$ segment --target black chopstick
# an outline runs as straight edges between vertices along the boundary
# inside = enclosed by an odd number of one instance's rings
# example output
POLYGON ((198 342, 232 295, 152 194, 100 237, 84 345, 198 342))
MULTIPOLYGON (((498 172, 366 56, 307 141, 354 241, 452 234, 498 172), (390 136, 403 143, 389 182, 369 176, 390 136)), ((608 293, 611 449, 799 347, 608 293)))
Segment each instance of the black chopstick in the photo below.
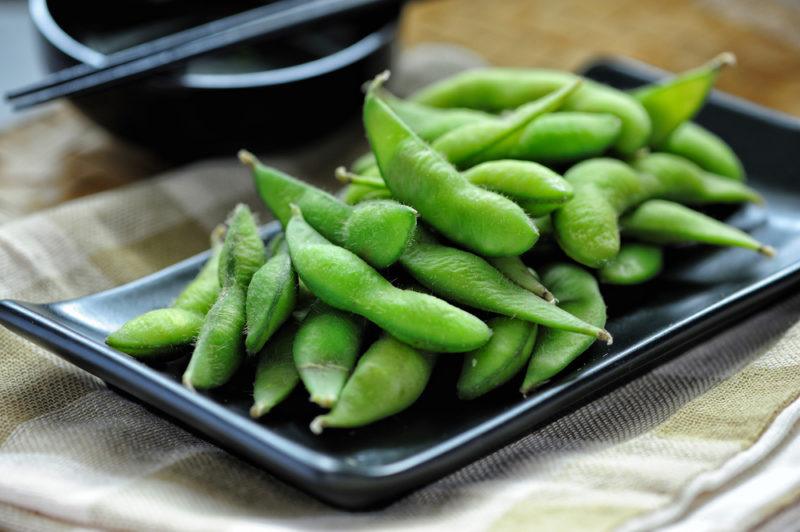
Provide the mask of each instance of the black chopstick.
POLYGON ((112 86, 172 67, 189 59, 212 52, 275 35, 285 31, 364 9, 399 4, 401 0, 282 0, 188 29, 109 55, 101 66, 81 64, 55 73, 32 85, 7 93, 6 98, 17 111, 61 97, 76 95, 112 86))

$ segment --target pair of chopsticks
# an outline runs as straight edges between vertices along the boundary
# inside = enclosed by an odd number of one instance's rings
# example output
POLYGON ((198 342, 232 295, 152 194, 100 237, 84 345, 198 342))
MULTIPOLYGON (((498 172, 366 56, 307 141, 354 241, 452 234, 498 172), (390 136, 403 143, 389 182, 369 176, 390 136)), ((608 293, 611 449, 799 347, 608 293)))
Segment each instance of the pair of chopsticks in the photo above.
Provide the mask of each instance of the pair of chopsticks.
POLYGON ((16 111, 66 96, 73 96, 113 86, 173 67, 195 57, 250 42, 270 37, 314 23, 364 10, 399 4, 401 0, 280 0, 275 2, 213 21, 108 55, 102 65, 96 66, 82 64, 59 71, 34 84, 7 93, 6 98, 16 111))

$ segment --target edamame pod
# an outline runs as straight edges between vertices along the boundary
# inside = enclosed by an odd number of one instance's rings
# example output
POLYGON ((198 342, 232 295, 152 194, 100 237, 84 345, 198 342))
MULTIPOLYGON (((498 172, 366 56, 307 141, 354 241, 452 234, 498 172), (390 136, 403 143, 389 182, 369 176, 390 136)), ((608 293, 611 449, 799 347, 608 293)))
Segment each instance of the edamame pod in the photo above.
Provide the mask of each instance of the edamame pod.
POLYGON ((241 338, 245 323, 245 292, 238 283, 230 283, 222 289, 219 297, 206 316, 199 334, 191 359, 182 379, 184 385, 192 389, 208 389, 218 387, 226 383, 233 375, 240 365, 244 355, 243 343, 241 338))
POLYGON ((612 340, 607 331, 587 323, 556 306, 546 302, 529 291, 515 284, 482 258, 469 252, 439 244, 429 235, 418 229, 418 235, 410 247, 400 258, 400 262, 415 279, 434 293, 453 301, 483 310, 554 328, 572 331, 598 338, 608 343, 612 340))
POLYGON ((211 240, 211 255, 198 274, 177 297, 172 306, 178 308, 205 315, 217 299, 220 289, 219 276, 218 272, 220 255, 225 231, 223 226, 219 226, 212 231, 211 240))
POLYGON ((423 140, 430 142, 447 133, 464 125, 496 120, 495 115, 472 109, 445 109, 428 106, 412 101, 403 100, 385 92, 382 96, 391 109, 423 140))
POLYGON ((355 364, 358 355, 364 329, 364 320, 355 315, 335 309, 317 300, 300 325, 292 349, 295 366, 310 396, 310 400, 324 408, 331 408, 336 402, 343 387, 355 364))
POLYGON ((575 93, 583 80, 578 79, 534 101, 526 103, 507 115, 491 121, 482 121, 465 125, 449 132, 436 139, 431 146, 457 167, 466 168, 494 158, 491 154, 498 146, 508 143, 512 145, 519 143, 521 136, 528 124, 540 116, 554 111, 561 107, 569 96, 575 93))
POLYGON ((457 392, 460 399, 469 400, 474 399, 500 386, 516 375, 529 360, 537 334, 537 326, 531 323, 506 317, 496 317, 487 322, 494 333, 489 342, 480 348, 465 355, 464 364, 457 385, 457 392))
POLYGON ((368 138, 378 161, 380 172, 393 196, 418 210, 422 217, 449 238, 486 256, 505 256, 522 254, 534 244, 538 235, 535 228, 523 210, 511 200, 471 184, 449 163, 408 128, 379 97, 378 90, 384 78, 378 77, 371 85, 366 97, 364 109, 364 121, 368 138))
POLYGON ((257 189, 265 204, 285 228, 291 216, 290 204, 295 203, 307 213, 309 223, 333 242, 352 251, 377 268, 384 268, 394 263, 406 246, 416 224, 416 212, 411 208, 393 201, 371 201, 353 207, 344 203, 328 193, 277 170, 263 165, 249 152, 239 151, 239 159, 251 168, 257 189))
POLYGON ((622 218, 621 223, 624 234, 646 241, 662 244, 694 242, 729 247, 739 247, 755 251, 768 256, 774 256, 775 251, 772 247, 762 244, 746 233, 704 214, 674 202, 659 200, 651 200, 641 204, 622 218))
POLYGON ((657 181, 657 188, 649 197, 664 199, 685 203, 697 204, 712 203, 731 203, 750 202, 763 203, 763 199, 756 191, 742 183, 704 171, 694 163, 682 157, 666 153, 652 153, 634 160, 632 166, 641 173, 655 177, 657 181))
POLYGON ((621 161, 605 158, 599 158, 582 162, 572 167, 565 175, 565 179, 572 184, 575 192, 574 198, 552 214, 554 234, 559 245, 566 254, 578 262, 593 268, 601 268, 619 253, 620 243, 618 220, 621 213, 631 206, 641 201, 648 193, 646 184, 647 176, 640 176, 630 167, 621 161))
MULTIPOLYGON (((253 354, 260 351, 275 331, 288 319, 295 307, 297 296, 297 279, 290 260, 285 242, 278 246, 275 254, 253 275, 247 289, 246 304, 246 333, 245 345, 248 353, 253 354)), ((276 237, 283 240, 280 236, 276 237)))
POLYGON ((594 268, 601 268, 619 253, 620 239, 618 218, 627 209, 650 198, 663 198, 688 203, 735 203, 745 201, 761 201, 760 195, 752 189, 741 183, 705 172, 689 161, 674 155, 663 153, 654 153, 635 159, 632 168, 620 161, 602 158, 585 161, 573 166, 564 176, 573 186, 576 195, 570 201, 552 215, 554 233, 559 244, 566 254, 581 264, 594 268))
POLYGON ((472 350, 486 343, 491 335, 489 328, 478 318, 440 299, 418 292, 396 288, 355 254, 332 244, 305 222, 300 211, 297 207, 287 227, 286 235, 292 261, 300 278, 317 297, 333 307, 363 316, 400 340, 417 348, 438 352, 463 352, 472 350))
MULTIPOLYGON (((543 165, 530 161, 508 160, 497 160, 481 163, 461 173, 472 184, 510 197, 528 211, 542 211, 538 216, 549 213, 570 199, 573 195, 572 186, 559 175, 543 165)), ((378 176, 367 176, 355 174, 341 167, 336 169, 336 177, 342 182, 370 188, 376 190, 388 190, 382 178, 378 176)))
POLYGON ((107 345, 138 358, 148 358, 173 353, 190 344, 196 339, 204 320, 203 315, 192 311, 176 308, 163 308, 147 312, 128 321, 121 327, 109 335, 106 340, 107 345))
POLYGON ((628 94, 608 86, 592 82, 587 82, 584 87, 566 101, 562 110, 611 114, 617 116, 621 121, 621 130, 614 144, 615 149, 625 155, 631 155, 641 148, 646 144, 651 132, 651 126, 649 117, 646 111, 640 103, 628 94))
POLYGON ((430 377, 434 363, 435 355, 419 351, 388 335, 384 335, 369 347, 360 359, 352 375, 348 380, 337 402, 329 413, 315 418, 310 425, 311 432, 319 435, 325 428, 352 428, 366 425, 395 414, 407 408, 417 400, 424 390, 430 377))
POLYGON ((494 113, 515 108, 546 95, 577 79, 577 75, 561 71, 544 69, 496 68, 478 68, 465 71, 425 87, 411 97, 412 101, 435 107, 448 108, 465 108, 482 110, 494 113))
POLYGON ((241 363, 244 353, 242 337, 246 321, 246 291, 253 275, 265 262, 266 252, 253 216, 247 206, 239 203, 226 221, 228 227, 220 255, 219 275, 222 288, 217 300, 208 312, 199 333, 191 359, 182 380, 188 388, 209 389, 223 385, 230 379, 241 363))
POLYGON ((618 255, 599 270, 599 277, 603 283, 618 285, 629 285, 640 284, 650 280, 661 272, 663 265, 663 254, 661 248, 649 245, 633 243, 623 244, 618 255))
POLYGON ((554 112, 536 118, 524 129, 519 138, 504 142, 488 151, 484 157, 488 159, 515 159, 550 162, 563 162, 584 159, 597 156, 611 148, 621 132, 621 120, 612 114, 576 112, 554 112))
POLYGON ((253 392, 254 402, 250 410, 251 417, 258 418, 268 413, 288 396, 296 386, 300 379, 292 357, 292 349, 298 324, 292 320, 281 327, 268 344, 259 352, 255 375, 253 392))
MULTIPOLYGON (((570 73, 543 69, 484 68, 464 72, 424 88, 412 97, 413 101, 437 107, 462 107, 497 112, 518 107, 552 92, 574 81, 578 77, 570 73)), ((616 149, 624 154, 631 154, 645 145, 649 139, 651 128, 649 116, 643 106, 629 94, 594 82, 587 82, 565 102, 562 110, 613 114, 622 121, 621 131, 615 143, 616 149)))
POLYGON ((744 181, 744 170, 741 162, 733 150, 719 137, 696 123, 686 122, 669 135, 659 147, 661 151, 681 156, 691 161, 703 169, 714 174, 740 181, 744 181))
POLYGON ((557 173, 542 165, 534 162, 514 160, 495 160, 474 166, 463 173, 467 180, 478 186, 507 195, 516 200, 521 200, 529 204, 549 204, 555 207, 567 202, 573 195, 572 185, 557 173))
POLYGON ((235 283, 245 292, 254 273, 265 263, 266 257, 265 247, 261 238, 254 218, 249 208, 243 204, 239 204, 234 209, 226 223, 228 227, 220 255, 219 264, 219 281, 222 288, 235 283))
POLYGON ((354 183, 350 183, 339 193, 339 198, 348 205, 356 205, 362 202, 373 200, 389 199, 392 197, 390 191, 385 187, 378 188, 373 186, 354 183))
POLYGON ((487 259, 489 263, 511 280, 518 285, 530 291, 545 300, 551 303, 556 302, 552 294, 540 281, 537 274, 530 268, 525 265, 520 257, 498 257, 487 259))
MULTIPOLYGON (((546 269, 543 273, 543 280, 559 300, 559 306, 566 311, 597 327, 604 327, 606 322, 606 308, 594 276, 576 266, 569 264, 558 264, 546 269)), ((543 327, 539 332, 532 356, 521 390, 525 394, 547 381, 562 370, 594 343, 592 338, 583 335, 543 327)))
POLYGON ((679 126, 692 118, 702 106, 708 94, 711 90, 721 69, 725 66, 735 64, 735 57, 730 51, 719 55, 703 66, 683 73, 672 78, 637 89, 632 92, 633 96, 643 105, 649 115, 652 126, 650 141, 651 145, 658 145, 662 142, 679 126))

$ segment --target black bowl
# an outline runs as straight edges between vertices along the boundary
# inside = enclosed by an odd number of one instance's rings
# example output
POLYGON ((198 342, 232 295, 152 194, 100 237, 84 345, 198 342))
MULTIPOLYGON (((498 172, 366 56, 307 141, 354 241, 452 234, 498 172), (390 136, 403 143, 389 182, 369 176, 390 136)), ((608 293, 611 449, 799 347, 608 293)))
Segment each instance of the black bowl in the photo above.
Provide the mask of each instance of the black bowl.
MULTIPOLYGON (((398 13, 395 9, 317 27, 195 61, 177 70, 109 89, 72 98, 73 103, 87 115, 118 136, 173 160, 184 160, 206 155, 229 154, 243 145, 260 151, 284 147, 318 136, 356 115, 362 100, 361 84, 388 66, 398 13)), ((197 6, 207 4, 176 0, 157 2, 130 0, 116 2, 29 0, 30 11, 41 38, 43 58, 49 70, 56 71, 81 62, 99 66, 107 53, 227 14, 252 7, 253 1, 210 3, 217 8, 203 7, 203 13, 196 13, 197 6)))

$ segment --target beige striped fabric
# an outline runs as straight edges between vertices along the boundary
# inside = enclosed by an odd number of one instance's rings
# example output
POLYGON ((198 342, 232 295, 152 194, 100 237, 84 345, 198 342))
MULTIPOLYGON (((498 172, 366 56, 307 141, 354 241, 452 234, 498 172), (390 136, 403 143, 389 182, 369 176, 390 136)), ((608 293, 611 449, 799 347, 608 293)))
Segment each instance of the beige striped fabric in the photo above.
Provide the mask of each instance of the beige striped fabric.
MULTIPOLYGON (((107 389, 99 380, 0 327, 0 526, 15 530, 112 529, 159 530, 500 530, 649 530, 663 525, 679 531, 683 522, 720 524, 701 515, 707 502, 735 495, 730 490, 755 478, 796 435, 800 408, 800 297, 790 297, 644 375, 490 455, 382 509, 358 514, 334 510, 107 389)), ((209 231, 236 202, 243 201, 260 210, 248 176, 233 160, 217 160, 194 165, 148 180, 0 224, 0 297, 42 302, 79 296, 119 285, 164 267, 205 248, 209 231)), ((327 140, 303 152, 270 159, 271 163, 333 189, 332 169, 364 149, 358 124, 350 124, 327 140)), ((776 528, 798 500, 800 474, 772 477, 770 497, 753 497, 737 506, 736 520, 720 529, 776 528)), ((406 79, 422 79, 429 72, 433 50, 421 51, 422 72, 410 71, 406 79)), ((781 471, 800 471, 799 460, 784 459, 781 471)))

